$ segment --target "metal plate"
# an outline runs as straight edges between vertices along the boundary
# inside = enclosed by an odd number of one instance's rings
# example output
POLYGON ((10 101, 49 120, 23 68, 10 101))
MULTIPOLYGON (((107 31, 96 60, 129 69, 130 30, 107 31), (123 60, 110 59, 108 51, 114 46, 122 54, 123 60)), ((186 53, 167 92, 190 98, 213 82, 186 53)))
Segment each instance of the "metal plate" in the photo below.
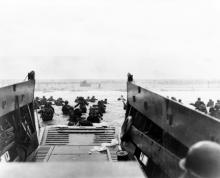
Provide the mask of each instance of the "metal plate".
POLYGON ((59 154, 63 155, 68 154, 86 154, 90 152, 90 150, 94 148, 94 146, 55 146, 53 150, 52 154, 58 155, 59 154))
POLYGON ((103 151, 104 152, 90 151, 95 147, 91 146, 55 146, 52 152, 51 152, 48 160, 49 162, 54 161, 59 161, 57 162, 64 161, 108 161, 109 159, 107 150, 103 151))
POLYGON ((126 177, 131 178, 140 178, 145 177, 142 171, 136 162, 119 162, 115 163, 107 162, 78 162, 76 164, 72 163, 44 163, 26 164, 28 163, 22 164, 23 163, 15 164, 7 164, 1 165, 0 177, 15 178, 50 178, 48 177, 57 178, 69 178, 74 177, 79 178, 83 178, 87 177, 92 178, 105 178, 109 177, 118 178, 126 177))
POLYGON ((73 131, 74 129, 74 134, 72 131, 71 133, 71 128, 67 128, 63 129, 61 133, 60 128, 56 127, 47 127, 44 134, 42 142, 42 145, 100 145, 103 143, 111 143, 112 139, 116 138, 115 133, 115 129, 114 127, 108 128, 98 128, 96 129, 91 127, 91 128, 72 128, 73 131), (93 130, 93 134, 92 132, 87 132, 87 130, 93 130))
POLYGON ((0 117, 16 109, 15 106, 15 100, 16 96, 18 97, 19 105, 19 107, 21 107, 30 103, 33 102, 34 96, 35 81, 33 80, 28 80, 30 81, 15 84, 15 85, 8 86, 6 87, 0 88, 0 117))
POLYGON ((117 144, 113 147, 109 147, 102 152, 92 151, 95 146, 101 146, 102 143, 111 143, 112 139, 116 138, 115 131, 114 127, 105 128, 87 127, 59 127, 47 126, 43 135, 42 139, 41 146, 47 146, 51 145, 52 151, 50 151, 47 161, 86 161, 84 160, 93 161, 117 161, 116 151, 118 150, 117 144))
POLYGON ((40 146, 37 151, 35 156, 34 157, 33 161, 36 162, 40 162, 47 161, 48 157, 53 149, 53 147, 47 146, 40 146))
POLYGON ((97 153, 87 154, 89 153, 85 154, 79 154, 63 155, 51 155, 48 161, 51 162, 65 162, 74 161, 72 162, 79 161, 108 161, 108 159, 107 152, 103 152, 105 153, 97 153))

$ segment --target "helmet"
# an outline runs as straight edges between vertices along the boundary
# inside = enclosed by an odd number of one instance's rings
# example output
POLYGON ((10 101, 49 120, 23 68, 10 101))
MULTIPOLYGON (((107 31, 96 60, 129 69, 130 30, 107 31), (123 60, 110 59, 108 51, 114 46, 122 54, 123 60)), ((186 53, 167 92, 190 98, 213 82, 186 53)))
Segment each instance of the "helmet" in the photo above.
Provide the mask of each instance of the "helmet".
POLYGON ((68 104, 68 101, 67 100, 63 103, 68 104))
POLYGON ((220 177, 220 145, 214 142, 208 141, 201 141, 191 146, 187 154, 186 158, 182 159, 179 164, 182 169, 188 171, 194 175, 199 177, 206 178, 215 178, 220 177))

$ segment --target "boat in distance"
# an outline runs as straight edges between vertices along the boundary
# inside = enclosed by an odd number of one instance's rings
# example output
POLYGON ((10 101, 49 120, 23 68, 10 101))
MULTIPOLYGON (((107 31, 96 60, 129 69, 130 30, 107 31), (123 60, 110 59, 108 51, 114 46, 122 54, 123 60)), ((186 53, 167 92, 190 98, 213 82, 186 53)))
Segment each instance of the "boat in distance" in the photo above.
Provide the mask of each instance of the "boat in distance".
POLYGON ((91 87, 91 84, 86 81, 88 80, 84 80, 80 82, 80 87, 91 87))

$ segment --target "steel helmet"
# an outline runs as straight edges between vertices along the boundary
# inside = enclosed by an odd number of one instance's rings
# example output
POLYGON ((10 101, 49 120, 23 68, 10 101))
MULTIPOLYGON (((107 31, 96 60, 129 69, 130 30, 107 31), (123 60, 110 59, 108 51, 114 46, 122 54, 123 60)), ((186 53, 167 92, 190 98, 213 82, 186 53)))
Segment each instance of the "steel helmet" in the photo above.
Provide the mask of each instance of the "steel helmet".
POLYGON ((181 168, 188 171, 192 174, 198 177, 203 178, 219 178, 220 176, 220 145, 217 143, 209 141, 201 141, 191 146, 187 154, 186 158, 182 159, 181 158, 180 164, 179 162, 181 168))
POLYGON ((66 99, 64 103, 67 104, 69 103, 66 99))

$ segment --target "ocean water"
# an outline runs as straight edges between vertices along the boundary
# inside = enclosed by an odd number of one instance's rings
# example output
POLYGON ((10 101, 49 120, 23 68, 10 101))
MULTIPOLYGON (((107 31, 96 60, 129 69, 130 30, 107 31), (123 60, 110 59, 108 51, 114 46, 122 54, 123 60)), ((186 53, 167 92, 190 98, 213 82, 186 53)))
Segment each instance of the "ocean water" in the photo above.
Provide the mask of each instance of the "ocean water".
MULTIPOLYGON (((51 96, 56 99, 60 97, 61 97, 65 100, 68 100, 70 105, 72 105, 73 106, 77 104, 74 102, 77 96, 82 96, 86 98, 88 97, 86 96, 95 96, 98 100, 105 99, 105 97, 108 101, 108 103, 106 106, 106 112, 103 116, 103 119, 102 124, 103 124, 116 127, 119 132, 119 130, 124 118, 125 111, 123 109, 123 104, 122 102, 117 100, 121 95, 126 95, 126 93, 122 91, 96 91, 92 90, 94 91, 51 91, 47 92, 37 91, 35 92, 35 96, 40 96, 38 97, 46 96, 47 98, 51 96)), ((41 122, 43 121, 39 118, 40 116, 38 115, 38 118, 42 126, 48 125, 52 125, 56 124, 61 125, 67 125, 68 121, 68 117, 62 115, 61 106, 54 106, 55 110, 55 114, 53 120, 54 121, 45 122, 41 122)), ((87 112, 89 108, 89 107, 95 103, 89 103, 91 104, 87 107, 87 112)), ((85 117, 87 116, 86 114, 85 117)))
MULTIPOLYGON (((106 112, 103 117, 103 123, 110 126, 115 126, 119 132, 124 119, 125 112, 123 108, 123 103, 117 100, 122 94, 126 99, 126 81, 118 80, 94 81, 87 81, 91 83, 91 87, 80 87, 80 81, 73 81, 51 81, 37 82, 35 95, 40 97, 44 96, 48 97, 53 96, 55 99, 61 97, 65 100, 68 100, 70 105, 74 106, 76 104, 74 101, 77 96, 84 96, 82 97, 94 96, 99 100, 107 98, 108 102, 106 112), (101 82, 101 87, 98 86, 101 82)), ((182 100, 182 103, 189 107, 193 108, 194 107, 188 104, 195 102, 199 96, 206 104, 210 98, 215 101, 220 98, 220 86, 218 90, 218 83, 215 82, 211 84, 210 83, 190 81, 186 82, 185 84, 180 81, 137 81, 136 83, 161 95, 167 97, 175 97, 182 100)), ((67 125, 68 121, 68 117, 62 115, 61 107, 55 106, 55 113, 53 121, 47 122, 42 122, 41 118, 38 115, 38 118, 42 126, 49 125, 59 124, 63 125, 67 125)))

